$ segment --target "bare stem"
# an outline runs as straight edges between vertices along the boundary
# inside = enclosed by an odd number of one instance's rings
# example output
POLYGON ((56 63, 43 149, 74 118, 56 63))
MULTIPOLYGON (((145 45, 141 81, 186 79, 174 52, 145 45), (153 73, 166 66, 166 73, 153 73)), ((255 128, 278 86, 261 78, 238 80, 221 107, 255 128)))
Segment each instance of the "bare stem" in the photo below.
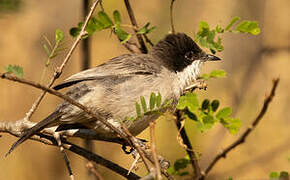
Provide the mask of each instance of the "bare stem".
POLYGON ((175 0, 171 0, 170 9, 170 15, 171 29, 172 33, 175 34, 175 31, 173 19, 173 7, 175 0))

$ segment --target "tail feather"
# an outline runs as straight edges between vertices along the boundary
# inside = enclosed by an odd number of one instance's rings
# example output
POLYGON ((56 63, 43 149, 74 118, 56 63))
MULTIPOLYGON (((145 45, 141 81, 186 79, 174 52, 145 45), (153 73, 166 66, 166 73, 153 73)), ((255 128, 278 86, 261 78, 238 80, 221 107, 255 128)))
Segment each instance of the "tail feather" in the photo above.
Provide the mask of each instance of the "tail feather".
POLYGON ((18 140, 14 143, 6 154, 5 157, 6 157, 18 146, 37 133, 50 125, 55 123, 55 122, 58 118, 60 113, 54 112, 46 118, 38 123, 34 126, 23 133, 18 140))

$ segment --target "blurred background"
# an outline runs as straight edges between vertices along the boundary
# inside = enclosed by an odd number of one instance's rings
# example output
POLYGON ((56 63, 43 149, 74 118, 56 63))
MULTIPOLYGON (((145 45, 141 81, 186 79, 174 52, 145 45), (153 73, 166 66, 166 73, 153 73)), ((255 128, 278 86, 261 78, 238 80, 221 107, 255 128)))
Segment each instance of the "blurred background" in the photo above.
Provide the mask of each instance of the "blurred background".
MULTIPOLYGON (((248 126, 260 111, 265 95, 269 93, 272 85, 272 79, 280 76, 281 80, 275 98, 261 122, 244 144, 235 149, 224 159, 220 160, 207 179, 225 179, 229 177, 236 179, 268 179, 270 172, 290 169, 290 114, 288 109, 290 98, 290 61, 289 57, 290 35, 290 0, 284 0, 246 0, 242 1, 232 0, 182 0, 175 3, 174 11, 175 27, 177 31, 186 33, 192 37, 198 29, 198 25, 201 20, 207 21, 213 28, 219 22, 223 27, 235 16, 239 16, 245 20, 258 20, 261 30, 260 35, 256 36, 244 34, 224 34, 223 39, 225 50, 217 55, 224 61, 213 63, 208 63, 203 67, 203 72, 209 72, 214 69, 224 69, 227 73, 227 77, 208 81, 208 91, 196 90, 199 98, 219 99, 222 106, 233 106, 234 116, 241 119, 243 126, 237 135, 230 135, 222 126, 218 125, 206 133, 199 133, 193 123, 186 123, 186 129, 196 150, 201 154, 200 159, 201 168, 205 168, 212 159, 218 152, 236 139, 248 126)), ((65 33, 65 46, 68 50, 74 40, 68 33, 69 29, 82 20, 82 0, 47 1, 27 0, 0 0, 0 25, 1 29, 0 44, 0 67, 4 72, 3 67, 9 64, 17 64, 24 68, 24 77, 35 81, 39 81, 46 59, 46 55, 42 45, 44 43, 43 34, 53 41, 55 29, 62 29, 65 33)), ((0 179, 41 179, 45 180, 60 179, 69 179, 63 159, 57 148, 48 146, 32 141, 28 141, 19 147, 7 158, 3 157, 17 137, 6 134, 1 134, 0 143, 0 179)), ((23 117, 40 93, 39 90, 4 80, 0 80, 0 121, 15 121, 23 117)), ((131 1, 139 27, 149 22, 158 28, 148 36, 155 43, 170 31, 169 8, 170 0, 149 0, 145 1, 131 1)), ((173 163, 177 158, 182 158, 186 155, 184 150, 176 140, 177 132, 175 125, 171 117, 166 116, 159 119, 156 125, 157 151, 173 163)), ((119 42, 117 38, 108 31, 96 32, 92 37, 91 46, 91 68, 111 58, 129 52, 119 42)), ((133 157, 124 154, 119 145, 101 142, 94 142, 95 152, 119 164, 128 169, 133 161, 133 157)), ((49 114, 61 100, 47 94, 31 121, 38 122, 49 114)), ((68 152, 74 174, 76 179, 87 179, 86 160, 74 154, 68 152)), ((64 73, 58 82, 81 69, 82 54, 79 47, 65 68, 64 73)), ((123 1, 104 0, 103 4, 107 13, 111 14, 116 8, 120 11, 124 22, 130 24, 123 1)), ((98 165, 97 170, 104 179, 124 179, 114 173, 98 165)), ((54 59, 49 69, 49 75, 59 65, 64 57, 64 53, 54 59)), ((136 173, 143 177, 146 173, 144 167, 140 166, 136 173)), ((149 139, 149 133, 148 129, 137 137, 149 139)), ((83 145, 82 141, 78 139, 70 139, 75 143, 83 145)), ((51 76, 47 75, 44 82, 48 81, 51 76)))

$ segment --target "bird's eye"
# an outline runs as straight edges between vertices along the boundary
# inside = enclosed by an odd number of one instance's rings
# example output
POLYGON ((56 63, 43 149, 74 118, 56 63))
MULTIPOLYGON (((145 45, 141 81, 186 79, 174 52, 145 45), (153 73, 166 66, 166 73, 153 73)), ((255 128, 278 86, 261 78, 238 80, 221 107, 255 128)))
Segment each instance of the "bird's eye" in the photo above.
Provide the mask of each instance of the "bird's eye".
POLYGON ((185 56, 186 59, 191 60, 195 59, 195 54, 192 52, 194 51, 190 51, 186 53, 185 56))

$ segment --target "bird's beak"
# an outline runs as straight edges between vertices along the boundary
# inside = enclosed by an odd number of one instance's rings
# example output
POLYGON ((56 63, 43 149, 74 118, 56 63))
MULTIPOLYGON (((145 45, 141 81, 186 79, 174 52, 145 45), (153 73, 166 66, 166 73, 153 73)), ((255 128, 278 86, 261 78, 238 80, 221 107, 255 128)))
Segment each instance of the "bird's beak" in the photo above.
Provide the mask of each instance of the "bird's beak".
POLYGON ((205 54, 202 58, 202 60, 209 61, 215 61, 222 60, 218 57, 210 54, 205 54))

